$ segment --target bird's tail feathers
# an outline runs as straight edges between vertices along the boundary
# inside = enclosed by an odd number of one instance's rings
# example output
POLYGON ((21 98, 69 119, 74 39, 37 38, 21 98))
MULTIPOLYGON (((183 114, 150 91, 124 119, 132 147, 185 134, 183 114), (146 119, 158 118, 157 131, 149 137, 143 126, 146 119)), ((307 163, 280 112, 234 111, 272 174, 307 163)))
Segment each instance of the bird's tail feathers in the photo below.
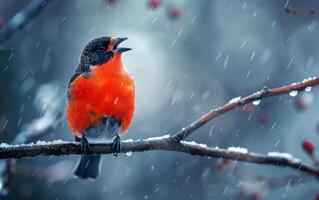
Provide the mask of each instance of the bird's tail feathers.
POLYGON ((82 155, 80 160, 74 172, 74 175, 80 178, 85 179, 90 178, 94 179, 97 178, 100 170, 100 163, 101 155, 82 155))

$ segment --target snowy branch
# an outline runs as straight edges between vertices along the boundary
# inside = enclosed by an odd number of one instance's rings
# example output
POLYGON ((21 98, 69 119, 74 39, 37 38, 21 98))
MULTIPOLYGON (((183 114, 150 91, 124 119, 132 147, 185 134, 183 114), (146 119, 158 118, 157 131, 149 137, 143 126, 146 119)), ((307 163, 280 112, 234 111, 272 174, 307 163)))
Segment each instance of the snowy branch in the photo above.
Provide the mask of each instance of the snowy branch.
POLYGON ((19 12, 17 12, 15 16, 3 27, 0 30, 0 44, 1 44, 13 35, 13 33, 14 33, 25 25, 30 21, 30 19, 40 12, 46 4, 48 0, 32 0, 29 4, 23 11, 19 12))
MULTIPOLYGON (((215 148, 209 147, 204 144, 199 144, 195 142, 182 141, 178 142, 172 137, 166 136, 133 141, 134 140, 127 140, 123 142, 121 153, 140 152, 154 150, 161 150, 181 152, 193 155, 204 156, 216 158, 222 158, 232 160, 243 161, 260 164, 266 164, 290 168, 305 172, 311 175, 319 176, 319 171, 314 167, 303 163, 289 154, 285 153, 270 152, 265 155, 257 153, 249 152, 246 149, 233 147, 226 149, 215 148)), ((83 154, 79 143, 58 140, 50 142, 44 142, 40 141, 36 143, 16 145, 0 144, 0 159, 11 158, 33 157, 41 155, 47 156, 56 155, 56 156, 60 155, 83 154)), ((110 154, 114 153, 112 150, 112 143, 91 143, 92 154, 110 154)))
POLYGON ((301 82, 295 83, 288 85, 271 89, 265 88, 259 91, 245 97, 238 97, 231 100, 224 105, 211 111, 204 115, 202 117, 186 127, 182 129, 173 136, 177 141, 182 140, 201 127, 211 120, 216 118, 219 116, 236 108, 255 101, 259 101, 261 99, 290 93, 292 95, 297 94, 298 91, 308 89, 306 90, 311 90, 311 86, 312 87, 319 84, 319 78, 315 77, 306 79, 301 82))
MULTIPOLYGON (((243 148, 237 148, 231 147, 227 149, 222 149, 209 147, 204 144, 198 144, 194 142, 189 142, 182 140, 184 139, 196 130, 215 118, 238 107, 261 99, 284 94, 289 94, 293 96, 297 95, 298 91, 303 90, 310 91, 312 87, 319 84, 319 78, 307 78, 304 81, 284 86, 271 89, 265 88, 260 91, 254 93, 243 98, 239 97, 233 99, 224 105, 208 113, 171 136, 168 135, 136 141, 130 140, 123 141, 121 153, 136 152, 140 152, 154 150, 163 150, 187 153, 187 154, 242 161, 261 164, 266 164, 292 168, 306 173, 312 175, 319 176, 319 170, 314 166, 305 164, 286 153, 270 152, 266 155, 250 152, 243 148)), ((3 143, 0 146, 0 159, 10 159, 26 157, 33 157, 41 155, 60 155, 83 154, 79 143, 56 140, 58 141, 46 142, 38 141, 37 143, 23 144, 13 144, 11 145, 3 143)), ((111 143, 91 143, 92 154, 109 154, 113 153, 111 143)))

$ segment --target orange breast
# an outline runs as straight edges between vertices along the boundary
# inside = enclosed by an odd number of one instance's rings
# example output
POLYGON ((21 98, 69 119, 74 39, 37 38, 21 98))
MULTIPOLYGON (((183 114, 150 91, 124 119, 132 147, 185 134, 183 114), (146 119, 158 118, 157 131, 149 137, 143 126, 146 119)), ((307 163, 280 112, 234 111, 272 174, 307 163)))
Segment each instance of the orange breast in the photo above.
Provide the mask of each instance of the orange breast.
POLYGON ((133 118, 135 107, 135 86, 134 81, 131 76, 126 73, 123 69, 120 55, 118 55, 105 64, 93 68, 90 76, 85 78, 82 75, 75 79, 72 83, 69 90, 71 97, 67 106, 67 118, 69 126, 73 133, 79 136, 90 126, 98 125, 103 117, 110 116, 116 116, 121 122, 121 133, 124 133, 129 127, 133 118))

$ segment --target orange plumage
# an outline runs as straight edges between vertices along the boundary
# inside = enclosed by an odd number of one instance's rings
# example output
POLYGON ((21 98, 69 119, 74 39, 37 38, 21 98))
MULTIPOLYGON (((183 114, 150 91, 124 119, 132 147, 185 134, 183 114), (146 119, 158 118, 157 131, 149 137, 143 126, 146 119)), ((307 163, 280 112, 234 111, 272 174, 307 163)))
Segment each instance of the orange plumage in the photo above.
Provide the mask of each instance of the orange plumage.
POLYGON ((122 134, 130 127, 135 109, 135 86, 134 81, 130 75, 123 69, 121 58, 121 54, 117 54, 107 62, 103 64, 95 66, 92 68, 90 76, 88 77, 81 75, 74 80, 70 86, 69 91, 71 98, 69 101, 67 108, 67 118, 69 126, 75 136, 81 137, 85 130, 91 126, 98 126, 104 116, 113 116, 120 120, 121 122, 120 134, 122 134))

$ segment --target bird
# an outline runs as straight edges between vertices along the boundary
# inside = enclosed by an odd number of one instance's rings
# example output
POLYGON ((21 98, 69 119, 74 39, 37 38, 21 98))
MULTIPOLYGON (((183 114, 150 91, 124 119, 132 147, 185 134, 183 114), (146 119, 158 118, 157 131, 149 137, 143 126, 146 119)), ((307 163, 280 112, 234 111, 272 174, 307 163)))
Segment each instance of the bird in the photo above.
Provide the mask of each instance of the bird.
POLYGON ((125 69, 122 63, 122 54, 132 49, 117 46, 128 38, 122 37, 115 37, 103 36, 90 41, 82 50, 79 63, 68 85, 66 115, 69 128, 75 137, 75 141, 80 143, 81 149, 83 153, 74 171, 74 175, 83 179, 93 179, 97 178, 100 170, 100 165, 101 155, 92 154, 91 142, 112 141, 112 145, 113 155, 116 157, 121 150, 121 141, 120 136, 126 133, 131 124, 135 109, 135 83, 133 78, 125 69))

